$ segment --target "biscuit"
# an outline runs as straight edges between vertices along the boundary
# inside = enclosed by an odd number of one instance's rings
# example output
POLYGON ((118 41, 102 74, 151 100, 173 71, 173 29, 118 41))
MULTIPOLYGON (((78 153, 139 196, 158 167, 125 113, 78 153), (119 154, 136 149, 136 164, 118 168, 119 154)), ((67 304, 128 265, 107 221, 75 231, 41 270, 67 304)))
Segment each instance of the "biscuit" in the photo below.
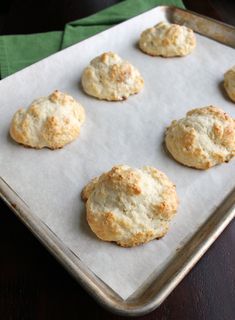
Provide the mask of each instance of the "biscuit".
POLYGON ((233 119, 221 109, 213 106, 202 107, 188 112, 187 116, 177 121, 175 119, 167 129, 165 138, 166 146, 169 151, 175 160, 187 166, 199 169, 207 169, 218 164, 229 161, 235 154, 235 120, 233 119))
POLYGON ((57 90, 47 97, 42 97, 33 101, 26 111, 26 109, 19 109, 15 114, 12 120, 10 128, 10 135, 15 141, 26 146, 38 149, 45 147, 52 149, 62 148, 64 145, 69 143, 79 136, 81 126, 85 120, 85 113, 84 109, 74 98, 57 90))
POLYGON ((171 24, 166 22, 161 22, 156 25, 142 32, 139 42, 139 46, 142 51, 152 56, 174 57, 175 56, 184 56, 190 54, 196 46, 196 39, 193 30, 186 27, 175 24, 171 24))
POLYGON ((87 94, 95 97, 102 100, 114 101, 127 99, 130 95, 138 93, 143 87, 144 81, 138 70, 128 62, 119 57, 118 55, 112 52, 106 52, 97 57, 91 61, 89 66, 85 68, 81 80, 83 89, 87 94))
POLYGON ((178 200, 175 186, 164 173, 152 167, 145 167, 142 169, 134 169, 125 165, 119 165, 113 167, 110 171, 103 174, 98 178, 93 179, 82 191, 82 198, 86 205, 87 220, 90 227, 97 237, 105 241, 112 241, 123 247, 130 247, 142 244, 154 239, 163 237, 167 233, 170 221, 176 212, 178 205, 178 200))
POLYGON ((235 101, 235 66, 234 66, 226 72, 224 76, 224 86, 227 93, 230 98, 234 103, 235 101))

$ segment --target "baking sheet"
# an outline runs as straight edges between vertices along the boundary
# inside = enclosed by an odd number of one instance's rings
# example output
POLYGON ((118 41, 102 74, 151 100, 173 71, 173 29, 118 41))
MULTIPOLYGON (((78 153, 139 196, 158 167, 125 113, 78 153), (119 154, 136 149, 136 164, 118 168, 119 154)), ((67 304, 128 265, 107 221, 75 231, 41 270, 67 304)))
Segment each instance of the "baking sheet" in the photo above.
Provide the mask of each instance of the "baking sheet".
POLYGON ((197 47, 193 54, 187 57, 167 59, 150 57, 137 50, 136 43, 142 30, 162 20, 166 20, 164 13, 156 8, 109 30, 48 58, 0 82, 0 143, 1 147, 0 158, 0 174, 28 205, 32 213, 36 215, 101 279, 106 283, 125 300, 139 288, 152 273, 157 274, 176 253, 178 248, 182 246, 211 214, 235 185, 234 180, 235 161, 204 171, 199 171, 181 166, 167 156, 162 145, 165 127, 174 119, 182 117, 189 109, 210 104, 219 105, 235 118, 235 106, 224 95, 221 85, 224 72, 234 64, 235 53, 233 49, 197 35, 197 47), (162 239, 136 248, 128 249, 121 248, 113 244, 100 241, 92 234, 85 220, 84 206, 80 199, 80 190, 92 178, 120 163, 138 167, 152 165, 162 170, 176 183, 180 201, 180 207, 177 215, 171 224, 170 232, 162 239), (28 105, 34 98, 48 94, 55 89, 69 92, 84 105, 88 118, 82 129, 80 138, 63 149, 55 151, 26 149, 12 142, 8 135, 9 124, 12 116, 18 107, 28 105), (107 50, 115 51, 138 67, 146 81, 144 91, 123 102, 102 102, 87 96, 82 92, 79 84, 81 72, 93 57, 107 50))

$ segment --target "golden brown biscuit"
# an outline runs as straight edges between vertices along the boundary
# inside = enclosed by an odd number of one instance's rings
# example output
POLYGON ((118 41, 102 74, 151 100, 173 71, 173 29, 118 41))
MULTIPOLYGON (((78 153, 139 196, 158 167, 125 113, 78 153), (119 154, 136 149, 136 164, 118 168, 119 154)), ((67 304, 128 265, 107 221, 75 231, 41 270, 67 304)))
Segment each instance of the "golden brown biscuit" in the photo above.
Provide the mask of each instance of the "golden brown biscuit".
POLYGON ((112 52, 106 52, 92 60, 90 64, 84 71, 82 75, 82 85, 84 90, 87 94, 95 97, 99 99, 112 101, 121 100, 127 99, 129 95, 135 94, 139 92, 143 87, 144 81, 139 72, 139 71, 128 62, 123 60, 116 54, 112 52))
POLYGON ((175 56, 184 56, 190 54, 196 46, 196 39, 193 31, 185 26, 181 26, 176 24, 172 24, 165 22, 160 22, 155 26, 144 31, 141 35, 139 42, 139 46, 142 51, 152 56, 174 57, 175 56))
POLYGON ((11 137, 17 142, 24 145, 38 149, 45 147, 52 149, 62 148, 66 144, 71 142, 79 136, 81 126, 85 120, 85 112, 83 107, 72 97, 57 90, 48 97, 43 97, 33 101, 27 110, 23 109, 19 109, 15 114, 11 122, 10 133, 11 137))
POLYGON ((178 205, 178 201, 175 186, 168 178, 165 174, 152 167, 145 167, 142 169, 134 169, 128 166, 122 165, 114 167, 109 171, 94 179, 83 189, 82 198, 86 204, 87 220, 93 232, 101 239, 105 241, 113 241, 124 247, 130 247, 142 244, 154 239, 163 237, 167 232, 170 221, 176 212, 178 205))
POLYGON ((226 72, 224 76, 224 86, 227 93, 230 98, 234 103, 235 101, 235 66, 234 66, 226 72))
POLYGON ((166 131, 165 141, 167 148, 173 157, 179 162, 187 166, 199 169, 207 169, 213 166, 228 161, 235 156, 235 121, 227 114, 223 110, 213 106, 209 106, 189 111, 186 116, 178 121, 174 120, 166 131))

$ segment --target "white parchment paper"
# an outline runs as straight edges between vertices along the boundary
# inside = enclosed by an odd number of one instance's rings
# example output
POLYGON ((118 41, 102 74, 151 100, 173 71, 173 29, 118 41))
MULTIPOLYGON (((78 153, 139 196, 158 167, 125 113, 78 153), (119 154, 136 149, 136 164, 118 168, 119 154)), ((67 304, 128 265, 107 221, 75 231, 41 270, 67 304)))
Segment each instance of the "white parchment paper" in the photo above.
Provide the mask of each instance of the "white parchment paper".
POLYGON ((166 155, 162 146, 164 131, 173 119, 182 118, 189 109, 212 104, 220 106, 235 118, 235 104, 229 101, 221 87, 224 72, 235 63, 235 50, 198 35, 197 36, 197 47, 193 54, 183 58, 166 59, 158 57, 153 58, 140 52, 137 47, 137 41, 142 30, 166 19, 162 10, 157 8, 150 11, 50 57, 0 82, 0 174, 17 193, 21 196, 31 209, 32 213, 36 215, 49 226, 58 237, 99 277, 124 299, 137 290, 152 273, 161 269, 168 260, 176 254, 176 250, 191 236, 210 215, 235 185, 234 178, 235 161, 215 167, 207 171, 200 171, 181 166, 166 155), (114 164, 125 164, 138 167, 149 165, 162 169, 176 184, 180 202, 180 208, 172 223, 169 234, 159 241, 153 241, 145 245, 130 249, 121 248, 113 244, 100 241, 91 232, 86 222, 84 206, 80 198, 80 193, 84 185, 92 178, 111 168, 114 164), (82 129, 80 138, 60 150, 55 151, 26 149, 14 143, 8 136, 9 124, 14 113, 20 106, 28 106, 33 99, 49 94, 55 89, 68 92, 80 101, 86 109, 87 119, 82 129), (82 71, 91 59, 105 51, 113 50, 139 68, 145 80, 145 87, 143 91, 123 102, 105 102, 96 100, 84 94, 79 84, 82 71))

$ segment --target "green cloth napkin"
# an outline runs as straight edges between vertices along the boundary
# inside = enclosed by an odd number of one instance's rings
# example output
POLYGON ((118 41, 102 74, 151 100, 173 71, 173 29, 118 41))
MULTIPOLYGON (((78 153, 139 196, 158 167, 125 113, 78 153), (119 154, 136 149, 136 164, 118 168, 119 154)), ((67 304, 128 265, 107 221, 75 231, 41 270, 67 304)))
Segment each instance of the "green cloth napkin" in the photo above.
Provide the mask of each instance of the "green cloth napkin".
POLYGON ((113 26, 159 5, 172 5, 180 7, 184 7, 183 2, 180 0, 126 0, 101 11, 88 17, 71 22, 66 25, 64 32, 60 31, 51 32, 26 35, 20 35, 0 36, 0 74, 2 79, 7 76, 28 66, 60 50, 87 38, 113 26))

